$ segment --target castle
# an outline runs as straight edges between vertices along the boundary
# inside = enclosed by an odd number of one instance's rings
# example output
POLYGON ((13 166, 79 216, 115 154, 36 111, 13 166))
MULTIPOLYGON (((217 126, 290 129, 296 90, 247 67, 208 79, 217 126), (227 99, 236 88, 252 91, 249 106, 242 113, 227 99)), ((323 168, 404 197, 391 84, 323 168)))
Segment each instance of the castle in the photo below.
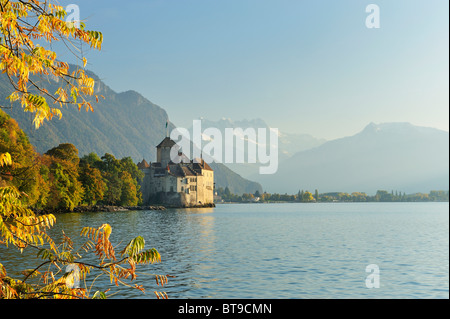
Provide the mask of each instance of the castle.
POLYGON ((157 146, 157 161, 148 163, 145 159, 136 165, 144 173, 144 177, 141 182, 141 189, 144 205, 153 204, 159 204, 176 207, 213 206, 214 192, 214 172, 210 166, 202 159, 189 160, 180 150, 179 146, 171 138, 167 137, 157 146), (172 162, 171 155, 171 150, 176 157, 172 162))

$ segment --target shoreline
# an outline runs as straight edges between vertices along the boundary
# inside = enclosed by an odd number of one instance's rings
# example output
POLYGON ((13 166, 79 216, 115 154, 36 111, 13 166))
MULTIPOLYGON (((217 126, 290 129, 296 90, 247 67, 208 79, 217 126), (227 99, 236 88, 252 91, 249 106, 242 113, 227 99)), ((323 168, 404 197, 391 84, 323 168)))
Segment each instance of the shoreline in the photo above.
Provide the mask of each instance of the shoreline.
MULTIPOLYGON (((396 203, 396 201, 389 202, 387 201, 362 201, 358 202, 354 201, 346 201, 314 202, 316 201, 308 202, 278 201, 271 201, 267 202, 218 202, 210 204, 191 206, 154 205, 132 206, 97 205, 77 206, 73 210, 61 209, 49 210, 34 208, 29 208, 37 215, 53 214, 76 213, 85 213, 108 212, 114 212, 137 211, 145 210, 162 211, 169 209, 179 209, 202 208, 213 208, 217 205, 230 204, 275 204, 286 203, 291 204, 297 203, 312 204, 333 203, 331 204, 348 203, 396 203)), ((448 203, 450 201, 405 201, 401 202, 399 201, 398 203, 448 203)))
POLYGON ((54 214, 75 213, 84 213, 107 212, 115 212, 137 210, 165 210, 167 207, 157 205, 153 206, 125 206, 103 205, 89 205, 87 206, 78 206, 73 209, 74 210, 62 209, 49 210, 34 208, 30 208, 34 213, 38 215, 49 214, 54 214))
POLYGON ((270 204, 291 203, 296 204, 294 203, 311 204, 324 204, 328 203, 332 204, 347 203, 449 203, 449 201, 447 200, 439 200, 427 201, 423 200, 425 201, 312 201, 308 202, 290 201, 263 201, 253 202, 249 201, 245 202, 216 202, 215 204, 219 205, 224 204, 270 204))
POLYGON ((198 208, 208 208, 215 207, 215 204, 206 204, 204 205, 188 206, 184 207, 165 205, 155 205, 133 206, 125 206, 103 205, 98 205, 76 206, 73 210, 63 209, 48 210, 35 208, 30 208, 34 213, 38 215, 51 214, 79 213, 85 213, 108 212, 114 212, 137 211, 144 210, 163 211, 169 209, 175 209, 198 208))

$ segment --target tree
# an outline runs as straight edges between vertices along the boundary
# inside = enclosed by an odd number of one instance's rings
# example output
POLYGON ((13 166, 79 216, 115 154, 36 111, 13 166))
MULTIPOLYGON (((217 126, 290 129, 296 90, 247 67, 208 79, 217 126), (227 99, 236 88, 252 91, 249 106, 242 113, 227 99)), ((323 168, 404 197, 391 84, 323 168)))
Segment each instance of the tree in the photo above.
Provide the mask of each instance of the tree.
POLYGON ((83 165, 88 164, 92 167, 99 169, 101 169, 102 165, 102 161, 99 156, 95 153, 92 152, 87 155, 83 156, 80 160, 80 165, 83 165))
POLYGON ((26 201, 29 205, 33 205, 37 201, 40 194, 38 179, 39 171, 38 154, 35 152, 26 135, 20 128, 16 121, 0 109, 0 154, 7 154, 11 160, 10 165, 5 165, 0 167, 0 178, 1 184, 16 187, 18 190, 27 194, 26 201))
POLYGON ((110 205, 115 205, 119 203, 121 197, 122 185, 119 175, 121 171, 121 165, 120 161, 115 158, 112 154, 107 153, 101 157, 101 163, 97 164, 99 167, 106 186, 103 198, 103 202, 110 205))
POLYGON ((259 197, 261 197, 261 201, 267 201, 269 198, 270 196, 271 195, 266 192, 265 192, 259 197))
POLYGON ((78 151, 76 147, 72 144, 68 143, 64 143, 59 145, 58 146, 47 151, 46 154, 55 158, 70 162, 71 163, 75 165, 78 165, 80 160, 78 156, 78 151))
POLYGON ((50 171, 48 167, 44 164, 43 160, 43 156, 38 155, 39 170, 39 174, 37 175, 39 188, 39 196, 34 206, 41 209, 45 208, 47 205, 48 200, 50 195, 51 184, 50 179, 50 171))
MULTIPOLYGON (((69 63, 58 60, 57 55, 51 48, 52 42, 57 41, 70 42, 74 40, 87 44, 92 48, 100 50, 103 39, 101 32, 85 30, 85 25, 82 21, 79 27, 74 23, 67 23, 63 20, 67 14, 63 7, 53 4, 49 1, 29 0, 12 1, 8 0, 0 0, 1 23, 0 28, 0 70, 5 73, 14 89, 13 93, 8 97, 11 102, 20 101, 24 111, 34 113, 34 123, 37 128, 41 126, 44 120, 50 120, 55 116, 62 117, 61 107, 68 105, 74 105, 80 109, 93 110, 91 103, 87 101, 86 97, 94 94, 94 80, 85 74, 84 69, 69 70, 69 63), (53 94, 38 84, 49 76, 57 78, 61 85, 53 94), (50 102, 58 104, 60 108, 50 106, 50 102)), ((87 62, 86 58, 80 56, 79 59, 85 67, 87 62)))
POLYGON ((242 200, 248 202, 248 201, 252 201, 254 199, 254 195, 252 194, 244 193, 242 196, 242 200))
POLYGON ((344 193, 340 192, 339 194, 338 192, 338 197, 339 201, 351 201, 351 195, 347 193, 344 193))
POLYGON ((378 190, 376 193, 375 197, 375 201, 387 202, 392 201, 392 196, 391 194, 384 190, 378 190))
POLYGON ((138 186, 138 183, 143 180, 142 179, 144 176, 144 174, 137 166, 133 161, 131 157, 125 157, 120 160, 121 166, 122 171, 127 171, 136 182, 136 186, 138 186))
POLYGON ((365 193, 357 192, 353 192, 351 195, 352 201, 357 202, 363 202, 367 201, 367 194, 365 193))
POLYGON ((80 165, 79 170, 79 180, 81 183, 84 190, 83 201, 90 205, 94 204, 98 201, 102 200, 106 189, 106 184, 103 179, 102 175, 99 169, 96 168, 87 163, 80 165))
POLYGON ((308 191, 307 191, 303 193, 302 201, 305 202, 314 202, 315 200, 312 194, 308 191))
POLYGON ((46 207, 51 210, 55 210, 59 209, 72 211, 81 202, 84 191, 81 184, 78 180, 78 174, 76 170, 67 166, 61 160, 53 159, 53 160, 49 168, 51 176, 50 179, 51 183, 49 200, 48 201, 46 207))
MULTIPOLYGON (((24 195, 14 186, 0 187, 0 243, 7 245, 11 244, 21 251, 30 245, 36 247, 45 243, 49 244, 51 248, 55 247, 53 241, 47 234, 45 230, 53 225, 56 219, 54 215, 48 215, 36 216, 31 210, 27 208, 22 199, 24 195)), ((23 290, 22 282, 13 279, 7 276, 6 270, 0 262, 0 298, 13 298, 18 297, 18 289, 23 290)), ((11 165, 13 161, 3 154, 0 158, 0 166, 11 165)))
MULTIPOLYGON (((50 228, 55 220, 53 215, 35 217, 28 211, 30 215, 26 221, 22 217, 19 224, 18 216, 11 216, 10 220, 3 223, 3 227, 0 238, 12 242, 22 251, 29 244, 38 251, 37 255, 44 261, 35 268, 24 271, 24 279, 16 280, 8 276, 4 267, 0 263, 0 299, 7 298, 29 299, 64 298, 106 298, 106 291, 97 291, 93 294, 87 289, 73 286, 75 279, 75 274, 81 279, 85 280, 87 275, 95 271, 100 273, 96 277, 105 275, 117 285, 121 284, 144 291, 143 286, 131 285, 125 282, 126 278, 131 281, 137 278, 136 265, 143 264, 161 262, 161 256, 155 248, 145 250, 145 240, 140 236, 133 239, 119 252, 120 258, 116 257, 116 252, 110 240, 112 229, 110 225, 104 224, 99 227, 83 227, 80 236, 88 238, 79 248, 75 249, 73 241, 63 234, 63 239, 57 246, 38 226, 50 228), (81 252, 95 251, 99 264, 83 262, 81 252), (29 278, 38 277, 38 284, 29 282, 29 278), (46 247, 42 245, 45 239, 50 244, 46 247), (7 227, 12 224, 20 227, 7 227), (35 236, 30 236, 32 230, 35 236)), ((19 194, 14 192, 11 187, 8 193, 4 187, 0 192, 2 203, 15 205, 18 210, 22 206, 17 201, 19 194)), ((164 286, 170 276, 155 275, 158 285, 164 286)), ((158 298, 167 298, 166 292, 154 292, 158 298)))
POLYGON ((122 171, 119 175, 119 178, 121 182, 121 193, 120 200, 119 204, 123 206, 135 206, 139 204, 140 198, 137 191, 137 187, 135 183, 136 180, 132 177, 130 173, 126 171, 122 171))
POLYGON ((122 171, 121 170, 121 165, 120 160, 117 160, 112 154, 106 153, 105 155, 101 157, 102 162, 101 167, 101 171, 113 174, 117 174, 122 171))
POLYGON ((105 182, 106 180, 106 188, 102 202, 109 205, 118 205, 120 201, 122 189, 122 183, 120 179, 118 174, 114 174, 107 172, 102 172, 102 177, 103 175, 105 182))
POLYGON ((304 192, 303 190, 299 190, 297 197, 297 200, 301 202, 303 201, 304 192))
POLYGON ((46 207, 52 210, 58 209, 73 210, 82 200, 84 191, 81 183, 78 179, 78 162, 79 164, 78 151, 73 144, 61 144, 60 145, 46 152, 46 162, 49 168, 50 194, 46 207))
POLYGON ((122 190, 121 205, 128 206, 134 206, 142 203, 142 194, 140 191, 140 183, 144 177, 144 173, 140 170, 130 157, 125 157, 120 160, 122 172, 119 177, 122 181, 122 190))
MULTIPOLYGON (((0 69, 8 78, 14 91, 8 96, 11 103, 19 101, 24 111, 34 113, 33 123, 38 129, 45 120, 50 120, 55 116, 62 117, 62 106, 71 105, 93 111, 92 105, 86 98, 94 93, 94 80, 86 75, 82 69, 69 70, 69 64, 57 59, 57 55, 51 48, 52 42, 58 40, 69 42, 73 39, 87 44, 92 48, 101 49, 103 37, 100 32, 85 30, 85 25, 81 22, 79 27, 74 23, 67 23, 63 20, 67 14, 63 7, 55 5, 48 1, 30 0, 0 0, 0 69), (41 80, 45 81, 47 77, 53 77, 59 85, 54 94, 39 86, 41 80), (51 107, 49 101, 60 107, 51 107)), ((111 228, 107 223, 97 228, 90 227, 83 228, 81 234, 88 239, 79 249, 74 250, 72 240, 63 234, 63 240, 58 246, 46 232, 55 222, 55 216, 50 214, 37 216, 27 206, 24 192, 19 191, 16 186, 5 185, 0 180, 0 244, 13 245, 21 251, 27 247, 37 249, 39 257, 44 260, 38 267, 24 271, 24 276, 22 280, 9 277, 4 266, 0 262, 0 298, 101 298, 106 296, 105 292, 98 291, 92 295, 84 289, 72 288, 68 283, 74 275, 73 271, 65 272, 65 266, 76 264, 82 277, 94 269, 108 276, 112 282, 125 284, 124 279, 136 279, 136 264, 160 262, 160 254, 154 249, 144 250, 145 240, 139 236, 131 240, 120 253, 120 259, 116 258, 114 248, 109 240, 111 228), (99 259, 99 265, 82 262, 80 251, 94 251, 99 259), (40 281, 36 284, 30 284, 27 279, 40 276, 40 281)), ((76 172, 66 163, 76 164, 69 159, 62 159, 55 153, 43 157, 43 162, 49 160, 48 182, 55 178, 70 191, 70 183, 76 172)), ((15 164, 9 150, 2 150, 0 152, 0 167, 8 169, 15 164)), ((167 276, 156 276, 157 283, 162 285, 167 282, 167 276)), ((166 298, 167 294, 155 292, 158 298, 166 298)), ((84 68, 87 62, 86 57, 78 57, 83 63, 84 68)), ((134 288, 143 290, 142 286, 135 285, 134 288)))

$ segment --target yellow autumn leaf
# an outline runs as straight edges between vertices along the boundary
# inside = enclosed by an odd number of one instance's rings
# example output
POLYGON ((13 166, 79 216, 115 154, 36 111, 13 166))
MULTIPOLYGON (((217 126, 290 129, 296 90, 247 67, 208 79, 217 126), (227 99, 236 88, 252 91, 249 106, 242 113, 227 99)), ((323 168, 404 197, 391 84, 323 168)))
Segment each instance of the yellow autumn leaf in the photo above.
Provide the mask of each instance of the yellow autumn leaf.
POLYGON ((3 153, 1 154, 0 155, 0 166, 12 165, 12 161, 11 156, 9 153, 3 153))
MULTIPOLYGON (((14 90, 9 97, 11 102, 20 100, 25 111, 35 114, 34 123, 37 129, 43 124, 44 120, 51 120, 55 114, 47 108, 50 100, 61 105, 74 104, 80 108, 86 100, 83 96, 78 96, 78 92, 86 96, 93 95, 94 80, 86 75, 83 70, 78 70, 76 76, 70 75, 68 62, 58 61, 56 52, 45 49, 45 44, 50 44, 54 41, 80 41, 100 50, 103 37, 101 32, 85 30, 84 22, 79 28, 72 25, 70 29, 64 19, 67 14, 62 6, 56 5, 49 1, 30 0, 26 1, 2 1, 2 6, 0 22, 1 43, 0 48, 0 71, 7 76, 14 90), (38 77, 45 82, 50 74, 56 78, 56 82, 66 88, 58 94, 51 94, 39 85, 40 81, 30 81, 30 78, 38 77), (42 99, 27 98, 30 89, 37 90, 42 99), (72 88, 78 88, 77 95, 81 101, 68 98, 68 92, 74 92, 72 88)), ((83 57, 83 69, 87 64, 87 59, 83 57)), ((62 113, 57 114, 60 118, 62 113)))

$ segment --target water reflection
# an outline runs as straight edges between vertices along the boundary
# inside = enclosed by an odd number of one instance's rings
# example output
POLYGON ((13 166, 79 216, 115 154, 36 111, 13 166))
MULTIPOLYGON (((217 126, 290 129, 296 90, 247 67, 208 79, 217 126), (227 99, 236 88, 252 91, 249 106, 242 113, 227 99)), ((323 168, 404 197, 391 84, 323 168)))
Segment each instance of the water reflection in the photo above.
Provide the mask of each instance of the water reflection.
MULTIPOLYGON (((57 222, 50 234, 55 238, 60 238, 62 229, 80 246, 84 241, 79 236, 82 227, 98 227, 107 222, 113 227, 111 239, 118 252, 133 238, 140 235, 146 239, 146 248, 156 248, 162 256, 162 262, 154 265, 143 265, 138 268, 138 284, 143 284, 148 294, 122 287, 114 288, 105 276, 95 282, 102 289, 110 288, 117 293, 114 298, 154 298, 153 290, 166 291, 170 298, 412 298, 448 297, 448 203, 421 205, 407 203, 390 205, 354 204, 315 204, 219 205, 215 208, 205 209, 171 209, 164 211, 138 211, 80 214, 57 214, 57 222), (365 267, 373 262, 380 266, 382 279, 381 288, 368 290, 365 286, 365 267), (155 278, 144 274, 166 274, 175 275, 164 288, 156 286, 155 278)), ((0 245, 0 262, 4 264, 9 272, 35 267, 40 261, 34 258, 36 251, 27 249, 22 255, 13 249, 6 250, 0 245)))
POLYGON ((163 262, 158 268, 165 273, 176 275, 176 278, 170 280, 167 291, 172 296, 182 296, 188 293, 191 289, 195 289, 207 282, 211 275, 208 271, 212 268, 211 264, 214 261, 213 254, 216 249, 216 237, 214 234, 214 225, 215 218, 213 214, 214 209, 200 209, 178 210, 174 210, 176 209, 152 215, 152 218, 145 218, 145 225, 140 225, 147 230, 156 229, 158 232, 148 232, 143 235, 153 243, 160 243, 162 246, 156 247, 162 256, 163 262))

